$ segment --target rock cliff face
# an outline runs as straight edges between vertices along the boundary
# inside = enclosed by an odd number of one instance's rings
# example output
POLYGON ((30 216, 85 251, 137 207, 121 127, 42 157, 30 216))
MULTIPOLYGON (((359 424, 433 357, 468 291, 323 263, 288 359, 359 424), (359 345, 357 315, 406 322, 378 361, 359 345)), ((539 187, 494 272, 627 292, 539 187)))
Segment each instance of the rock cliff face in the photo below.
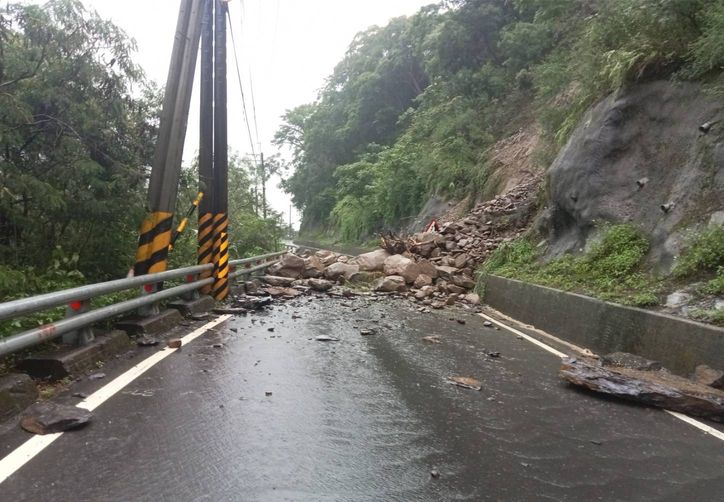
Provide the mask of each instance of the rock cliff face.
POLYGON ((548 170, 548 203, 536 226, 548 238, 548 255, 554 256, 584 248, 603 222, 628 222, 640 226, 652 239, 651 263, 660 271, 665 272, 671 269, 687 232, 709 220, 724 209, 724 102, 702 91, 698 85, 666 82, 652 82, 621 91, 602 100, 589 111, 548 170), (718 120, 707 132, 701 132, 700 125, 718 120))

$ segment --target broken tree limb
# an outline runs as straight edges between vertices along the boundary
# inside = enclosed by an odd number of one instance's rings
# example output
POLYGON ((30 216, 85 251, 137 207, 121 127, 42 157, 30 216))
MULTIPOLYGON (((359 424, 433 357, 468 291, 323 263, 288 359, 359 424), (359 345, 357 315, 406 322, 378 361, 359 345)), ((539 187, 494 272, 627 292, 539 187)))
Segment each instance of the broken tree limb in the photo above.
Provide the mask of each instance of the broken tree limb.
POLYGON ((570 383, 598 392, 648 405, 667 409, 724 423, 724 392, 713 388, 698 384, 664 371, 643 371, 619 367, 608 367, 593 359, 577 358, 568 358, 563 361, 559 373, 560 377, 570 383))

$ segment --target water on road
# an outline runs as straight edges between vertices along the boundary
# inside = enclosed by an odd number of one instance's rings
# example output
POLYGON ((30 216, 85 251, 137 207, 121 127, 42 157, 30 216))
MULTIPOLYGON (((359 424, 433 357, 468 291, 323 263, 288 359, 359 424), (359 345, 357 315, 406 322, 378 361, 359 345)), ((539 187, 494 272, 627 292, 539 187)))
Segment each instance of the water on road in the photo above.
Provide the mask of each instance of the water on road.
MULTIPOLYGON (((557 380, 558 358, 505 331, 483 326, 483 319, 457 310, 420 314, 410 302, 386 297, 331 298, 302 297, 258 314, 232 318, 158 364, 96 410, 92 426, 65 434, 0 486, 0 499, 11 501, 357 501, 560 500, 717 500, 724 489, 724 444, 658 410, 629 405, 574 390, 557 380), (481 391, 459 388, 445 381, 450 376, 467 376, 481 381, 481 391), (428 335, 438 335, 441 344, 422 341, 428 335), (360 329, 375 329, 375 335, 361 336, 360 329), (321 334, 339 341, 317 341, 321 334)), ((16 444, 22 434, 15 430, 0 437, 16 444)), ((151 353, 147 348, 127 365, 151 353)))

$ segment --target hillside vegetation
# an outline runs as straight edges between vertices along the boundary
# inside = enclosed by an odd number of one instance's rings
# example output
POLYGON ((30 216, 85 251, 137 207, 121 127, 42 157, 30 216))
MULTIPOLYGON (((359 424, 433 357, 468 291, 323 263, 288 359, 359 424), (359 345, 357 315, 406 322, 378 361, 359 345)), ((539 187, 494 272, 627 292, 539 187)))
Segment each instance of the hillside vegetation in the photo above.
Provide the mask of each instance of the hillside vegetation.
POLYGON ((346 241, 360 241, 380 230, 397 227, 400 221, 416 213, 431 194, 454 200, 490 192, 492 145, 535 120, 543 131, 535 158, 541 170, 550 163, 592 103, 611 92, 636 82, 660 79, 699 81, 709 93, 722 94, 724 58, 724 2, 720 0, 449 0, 423 8, 413 16, 394 19, 385 27, 373 27, 358 35, 314 102, 288 111, 276 136, 276 144, 291 148, 295 172, 284 184, 303 215, 302 233, 325 232, 346 241))

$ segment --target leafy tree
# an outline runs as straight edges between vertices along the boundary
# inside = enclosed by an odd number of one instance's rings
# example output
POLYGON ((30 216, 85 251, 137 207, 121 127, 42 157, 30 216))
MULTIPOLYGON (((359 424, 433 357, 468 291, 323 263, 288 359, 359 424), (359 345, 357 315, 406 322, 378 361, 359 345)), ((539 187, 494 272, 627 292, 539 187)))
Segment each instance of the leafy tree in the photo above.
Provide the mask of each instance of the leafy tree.
POLYGON ((143 208, 146 169, 152 157, 159 100, 157 91, 147 86, 142 73, 132 60, 135 45, 118 27, 88 11, 77 0, 52 0, 44 5, 9 4, 0 13, 0 252, 5 262, 15 266, 30 265, 47 266, 57 245, 68 253, 80 255, 78 266, 91 277, 117 275, 129 266, 135 245, 133 237, 143 208))

